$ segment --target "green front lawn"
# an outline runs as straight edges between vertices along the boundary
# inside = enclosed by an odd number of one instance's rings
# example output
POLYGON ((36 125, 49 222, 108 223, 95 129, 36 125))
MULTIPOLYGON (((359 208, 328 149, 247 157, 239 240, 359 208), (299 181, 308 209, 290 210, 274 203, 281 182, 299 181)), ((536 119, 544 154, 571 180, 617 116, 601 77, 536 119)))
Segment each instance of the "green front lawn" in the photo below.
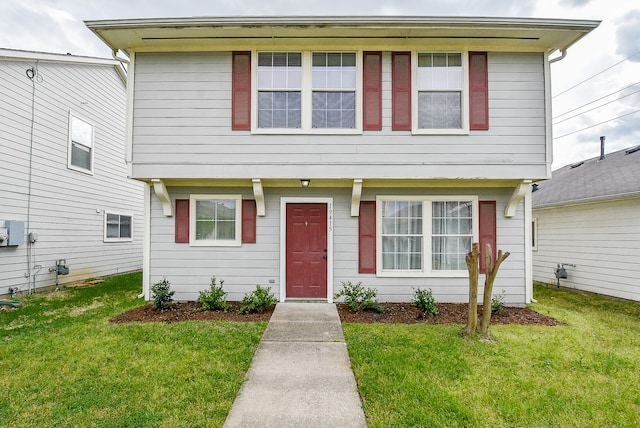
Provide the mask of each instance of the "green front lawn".
POLYGON ((218 427, 222 425, 244 378, 266 323, 201 322, 112 324, 107 321, 112 317, 144 302, 136 297, 141 288, 141 275, 137 273, 114 277, 96 286, 31 296, 22 299, 24 306, 18 310, 0 312, 0 427, 218 427))
POLYGON ((489 327, 495 343, 464 339, 458 336, 459 326, 347 324, 343 326, 369 427, 485 427, 635 427, 640 426, 640 304, 537 286, 534 294, 540 303, 530 305, 533 309, 567 323, 563 326, 553 327, 508 325, 489 327))

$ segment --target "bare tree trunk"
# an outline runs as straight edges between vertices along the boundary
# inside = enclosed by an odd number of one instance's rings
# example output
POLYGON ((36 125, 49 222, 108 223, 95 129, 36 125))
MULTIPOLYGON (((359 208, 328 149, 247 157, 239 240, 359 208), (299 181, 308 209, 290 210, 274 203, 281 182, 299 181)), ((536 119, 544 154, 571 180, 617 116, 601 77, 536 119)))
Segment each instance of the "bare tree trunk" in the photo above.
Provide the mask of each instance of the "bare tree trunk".
POLYGON ((474 334, 477 328, 477 310, 478 288, 478 260, 480 256, 479 245, 478 243, 473 243, 471 252, 466 254, 466 262, 469 273, 469 295, 468 318, 467 324, 460 332, 461 335, 468 336, 474 334))
POLYGON ((510 254, 509 251, 503 254, 501 249, 499 250, 495 266, 492 267, 491 258, 492 260, 492 250, 490 244, 486 244, 485 251, 485 280, 483 300, 483 307, 482 316, 480 324, 480 334, 485 337, 488 337, 488 330, 491 318, 491 306, 493 285, 500 265, 510 254))

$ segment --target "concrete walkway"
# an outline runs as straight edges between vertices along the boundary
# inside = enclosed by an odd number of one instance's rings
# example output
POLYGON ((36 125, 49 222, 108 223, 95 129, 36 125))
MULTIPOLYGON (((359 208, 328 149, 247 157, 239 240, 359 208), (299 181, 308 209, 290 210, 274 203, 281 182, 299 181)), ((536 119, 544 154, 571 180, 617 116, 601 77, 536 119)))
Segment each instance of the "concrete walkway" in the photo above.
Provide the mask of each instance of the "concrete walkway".
POLYGON ((335 305, 326 303, 278 303, 247 373, 247 378, 234 402, 224 426, 228 428, 241 427, 297 427, 329 427, 354 428, 367 427, 345 343, 340 320, 335 305))

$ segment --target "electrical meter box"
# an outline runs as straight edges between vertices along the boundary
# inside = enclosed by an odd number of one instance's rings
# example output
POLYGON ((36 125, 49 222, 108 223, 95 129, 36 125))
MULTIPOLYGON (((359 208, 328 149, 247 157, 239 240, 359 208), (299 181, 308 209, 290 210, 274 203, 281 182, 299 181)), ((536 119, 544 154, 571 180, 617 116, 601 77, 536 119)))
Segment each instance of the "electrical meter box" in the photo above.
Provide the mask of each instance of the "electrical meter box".
POLYGON ((24 244, 24 222, 19 221, 5 220, 5 226, 7 230, 8 239, 7 246, 16 246, 24 244))

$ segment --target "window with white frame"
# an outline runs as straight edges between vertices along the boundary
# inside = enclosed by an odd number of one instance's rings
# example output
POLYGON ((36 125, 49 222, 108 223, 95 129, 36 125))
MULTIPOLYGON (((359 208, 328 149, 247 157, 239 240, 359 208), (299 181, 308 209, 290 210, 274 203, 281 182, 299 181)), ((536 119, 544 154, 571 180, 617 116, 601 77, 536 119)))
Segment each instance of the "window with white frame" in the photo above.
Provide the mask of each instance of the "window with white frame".
POLYGON ((132 241, 132 229, 133 221, 132 223, 133 216, 130 214, 113 213, 105 212, 104 217, 104 242, 109 242, 132 241))
POLYGON ((463 57, 461 53, 431 52, 429 53, 418 53, 417 70, 417 128, 423 130, 462 130, 464 125, 463 94, 464 90, 463 57))
POLYGON ((68 168, 82 172, 93 173, 94 141, 94 126, 87 122, 70 113, 69 118, 69 136, 68 159, 68 168))
POLYGON ((358 56, 356 52, 305 52, 257 52, 257 92, 255 108, 257 113, 253 130, 259 132, 319 132, 332 133, 357 132, 361 125, 357 113, 359 101, 358 87, 360 78, 358 72, 358 56))
POLYGON ((302 64, 302 54, 298 52, 258 52, 258 128, 301 128, 302 64))
POLYGON ((413 276, 442 275, 463 273, 467 271, 465 258, 471 247, 477 234, 477 198, 472 196, 456 197, 428 197, 405 196, 401 197, 378 197, 377 205, 378 243, 377 248, 378 272, 379 276, 413 276))
POLYGON ((190 195, 190 245, 199 246, 241 246, 241 224, 242 204, 241 195, 190 195))
POLYGON ((356 94, 356 53, 314 52, 312 56, 312 128, 355 128, 356 94))

